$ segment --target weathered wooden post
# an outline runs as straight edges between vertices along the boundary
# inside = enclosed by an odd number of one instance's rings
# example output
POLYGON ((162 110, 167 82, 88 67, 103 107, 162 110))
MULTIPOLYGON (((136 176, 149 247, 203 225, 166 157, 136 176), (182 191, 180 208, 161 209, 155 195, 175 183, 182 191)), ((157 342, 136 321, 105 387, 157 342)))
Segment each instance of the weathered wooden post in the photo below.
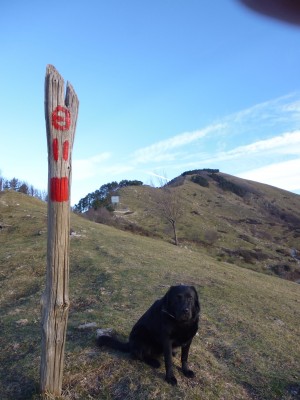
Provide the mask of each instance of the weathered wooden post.
POLYGON ((53 66, 48 65, 46 70, 45 87, 45 113, 48 150, 48 227, 46 288, 42 298, 42 348, 40 374, 40 388, 42 393, 48 393, 56 396, 61 394, 64 362, 64 352, 69 305, 69 295, 68 291, 69 281, 69 251, 70 229, 70 200, 71 178, 71 158, 77 119, 79 102, 76 94, 71 85, 67 82, 66 95, 64 89, 64 80, 53 66))

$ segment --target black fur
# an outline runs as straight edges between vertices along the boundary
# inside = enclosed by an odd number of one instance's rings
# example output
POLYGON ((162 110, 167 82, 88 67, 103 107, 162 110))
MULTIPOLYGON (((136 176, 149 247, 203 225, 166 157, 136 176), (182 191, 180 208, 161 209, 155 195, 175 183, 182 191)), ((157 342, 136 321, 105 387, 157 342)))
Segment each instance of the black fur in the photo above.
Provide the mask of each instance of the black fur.
POLYGON ((183 374, 188 377, 193 377, 194 373, 188 367, 188 356, 189 350, 192 340, 198 329, 200 306, 196 289, 192 286, 178 285, 170 288, 163 298, 156 301, 142 316, 133 327, 129 337, 129 341, 125 343, 113 337, 107 335, 99 336, 97 342, 99 346, 107 346, 125 352, 131 353, 132 357, 143 361, 154 368, 158 368, 160 364, 156 358, 162 354, 164 355, 166 373, 166 381, 172 385, 176 385, 177 381, 174 375, 172 357, 173 349, 177 347, 181 347, 181 358, 183 374))

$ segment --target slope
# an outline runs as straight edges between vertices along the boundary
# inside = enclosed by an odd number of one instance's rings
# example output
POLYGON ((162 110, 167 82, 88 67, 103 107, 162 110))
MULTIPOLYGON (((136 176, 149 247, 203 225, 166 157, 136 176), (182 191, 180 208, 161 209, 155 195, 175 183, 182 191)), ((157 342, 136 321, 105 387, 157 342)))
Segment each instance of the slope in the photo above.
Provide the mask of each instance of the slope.
MULTIPOLYGON (((228 399, 296 399, 300 390, 299 308, 300 296, 297 284, 216 260, 200 250, 174 246, 164 241, 140 236, 88 221, 72 214, 70 290, 71 306, 68 325, 63 399, 228 399), (157 297, 163 295, 169 286, 178 283, 194 284, 199 292, 203 309, 201 327, 191 349, 190 362, 197 376, 189 381, 176 370, 179 386, 172 388, 163 381, 164 369, 154 370, 117 352, 95 348, 95 328, 114 328, 122 336, 127 336, 132 325, 157 297), (81 329, 81 324, 94 323, 90 329, 81 329)), ((40 315, 39 302, 44 285, 46 246, 46 205, 38 200, 17 193, 7 192, 0 195, 0 260, 1 352, 0 357, 1 373, 0 399, 38 399, 38 390, 40 350, 40 315)), ((175 365, 179 367, 180 361, 177 355, 175 365)))
MULTIPOLYGON (((183 211, 183 216, 178 222, 178 235, 182 245, 201 252, 205 252, 221 261, 232 263, 261 272, 276 275, 295 281, 300 280, 300 249, 299 245, 300 229, 300 196, 274 187, 245 180, 221 173, 211 174, 205 171, 201 171, 197 175, 205 179, 209 186, 205 187, 195 184, 192 180, 196 175, 181 176, 173 181, 172 189, 181 199, 183 211)), ((153 211, 157 205, 157 198, 156 193, 159 189, 147 186, 141 187, 127 187, 120 191, 120 204, 115 213, 120 221, 128 229, 150 235, 156 236, 171 241, 169 225, 153 211)))

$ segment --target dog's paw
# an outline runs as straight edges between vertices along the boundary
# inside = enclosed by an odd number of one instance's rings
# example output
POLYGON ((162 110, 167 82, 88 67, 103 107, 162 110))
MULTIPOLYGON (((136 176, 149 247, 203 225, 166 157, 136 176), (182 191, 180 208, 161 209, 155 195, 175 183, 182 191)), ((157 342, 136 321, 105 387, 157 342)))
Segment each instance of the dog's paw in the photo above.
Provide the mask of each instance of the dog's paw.
POLYGON ((185 376, 189 378, 193 378, 195 375, 195 374, 192 370, 186 369, 187 370, 183 370, 184 377, 185 376))
POLYGON ((165 378, 167 382, 168 383, 172 385, 173 386, 177 385, 177 380, 174 375, 170 376, 166 376, 166 378, 165 378))

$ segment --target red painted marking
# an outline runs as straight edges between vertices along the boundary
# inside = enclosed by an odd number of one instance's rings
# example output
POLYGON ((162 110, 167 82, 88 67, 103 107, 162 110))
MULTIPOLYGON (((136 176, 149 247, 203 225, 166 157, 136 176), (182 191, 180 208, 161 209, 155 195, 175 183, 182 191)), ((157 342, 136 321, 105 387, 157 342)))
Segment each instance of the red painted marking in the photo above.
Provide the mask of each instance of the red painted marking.
POLYGON ((53 157, 55 161, 58 161, 58 156, 59 152, 58 145, 58 139, 54 139, 52 144, 53 150, 53 157))
POLYGON ((64 141, 63 146, 63 158, 66 162, 68 160, 69 152, 69 141, 64 141))
POLYGON ((54 177, 55 178, 51 178, 50 185, 50 197, 52 201, 61 202, 68 201, 69 199, 69 181, 68 177, 64 177, 60 178, 54 177))
POLYGON ((66 108, 58 105, 52 113, 52 124, 55 129, 62 131, 66 131, 70 128, 71 120, 70 111, 66 108))

